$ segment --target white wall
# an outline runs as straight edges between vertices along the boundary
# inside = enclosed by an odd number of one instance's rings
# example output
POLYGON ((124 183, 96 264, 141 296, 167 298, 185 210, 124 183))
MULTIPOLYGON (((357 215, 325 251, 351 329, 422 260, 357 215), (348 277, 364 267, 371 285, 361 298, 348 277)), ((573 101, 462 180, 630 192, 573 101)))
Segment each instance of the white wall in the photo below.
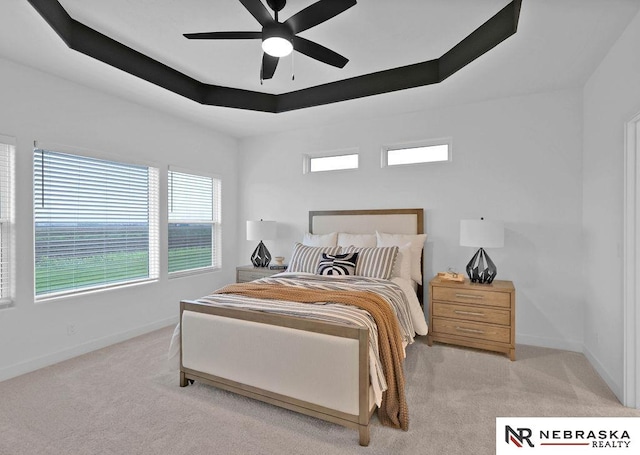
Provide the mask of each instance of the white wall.
MULTIPOLYGON (((424 207, 429 238, 426 246, 425 277, 452 266, 461 271, 474 250, 458 246, 459 219, 483 216, 506 221, 505 248, 488 251, 498 266, 498 279, 512 279, 517 289, 517 342, 583 351, 616 394, 621 398, 623 369, 622 234, 624 124, 640 111, 640 61, 637 57, 637 44, 640 40, 640 18, 638 14, 581 91, 577 89, 496 100, 470 105, 378 118, 245 139, 240 141, 167 115, 4 60, 0 60, 0 134, 17 137, 17 292, 14 307, 0 311, 0 380, 175 322, 180 298, 195 298, 234 279, 234 265, 247 263, 255 244, 244 239, 244 220, 264 218, 279 221, 279 240, 266 242, 273 255, 290 256, 291 246, 307 229, 308 210, 405 207, 424 207), (36 140, 84 148, 119 159, 132 156, 164 170, 169 165, 210 171, 223 177, 223 271, 168 281, 164 273, 157 283, 35 304, 33 297, 32 141, 36 140), (410 167, 379 168, 381 145, 448 136, 453 138, 453 162, 410 167), (361 168, 356 171, 302 175, 302 155, 354 148, 361 153, 361 168), (67 325, 74 324, 77 334, 67 336, 67 325)), ((166 178, 161 179, 161 218, 166 217, 166 178)), ((166 264, 166 245, 160 251, 166 264)))
MULTIPOLYGON (((196 298, 234 279, 236 233, 237 171, 237 144, 236 140, 172 117, 5 60, 0 60, 0 134, 17 137, 16 170, 16 206, 17 291, 14 308, 0 310, 0 380, 164 326, 177 321, 179 299, 196 298), (158 282, 34 304, 33 291, 32 153, 34 140, 79 147, 125 161, 130 157, 161 168, 160 220, 166 219, 166 170, 168 165, 175 165, 185 169, 204 170, 219 175, 223 182, 223 248, 224 266, 222 271, 183 278, 168 280, 165 273, 158 282), (76 335, 67 335, 67 324, 75 325, 76 335)), ((166 265, 166 236, 161 228, 161 259, 166 265)))
MULTIPOLYGON (((580 90, 564 91, 498 100, 476 104, 368 120, 355 119, 350 123, 251 138, 241 140, 239 221, 264 218, 279 221, 279 240, 266 243, 273 255, 290 256, 292 243, 300 239, 308 227, 307 214, 308 210, 410 207, 424 207, 427 235, 425 277, 453 266, 462 272, 474 249, 459 246, 459 219, 481 217, 504 220, 506 229, 505 248, 488 251, 498 268, 498 279, 513 280, 517 290, 517 342, 582 351, 583 334, 582 307, 582 245, 581 241, 582 203, 581 155, 582 143, 582 103, 580 90), (449 136, 453 138, 453 162, 383 169, 380 165, 380 148, 385 144, 449 136), (344 149, 359 147, 361 166, 359 170, 302 175, 302 155, 344 149)), ((238 261, 246 264, 255 244, 239 238, 238 261)), ((240 225, 239 236, 244 236, 244 226, 240 225)))
POLYGON ((585 353, 618 397, 622 400, 623 368, 623 262, 622 253, 623 231, 624 175, 624 125, 640 112, 640 60, 638 50, 640 39, 640 15, 637 15, 587 82, 584 89, 584 123, 583 218, 585 245, 584 272, 585 302, 584 312, 585 324, 585 353))

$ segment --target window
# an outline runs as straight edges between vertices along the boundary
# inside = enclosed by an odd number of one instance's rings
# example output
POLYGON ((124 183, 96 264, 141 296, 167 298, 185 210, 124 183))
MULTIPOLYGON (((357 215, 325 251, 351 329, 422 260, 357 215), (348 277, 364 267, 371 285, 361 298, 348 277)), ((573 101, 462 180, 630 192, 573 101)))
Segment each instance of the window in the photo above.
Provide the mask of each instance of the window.
POLYGON ((169 273, 182 272, 214 267, 220 267, 221 261, 220 235, 221 201, 221 180, 209 176, 199 175, 170 169, 168 176, 168 209, 169 213, 168 236, 168 267, 169 273))
POLYGON ((310 173, 328 171, 351 169, 357 169, 359 165, 358 160, 359 156, 356 152, 350 154, 346 154, 330 156, 318 156, 314 157, 310 156, 305 156, 304 165, 304 173, 310 173))
POLYGON ((13 211, 13 166, 14 142, 11 138, 0 136, 0 308, 11 305, 12 298, 12 272, 13 268, 12 257, 13 211))
POLYGON ((150 167, 122 163, 37 148, 34 152, 35 290, 36 297, 49 297, 158 278, 158 170, 150 167))
POLYGON ((383 147, 382 160, 382 166, 389 166, 413 164, 447 161, 451 159, 451 139, 443 139, 441 140, 427 141, 419 143, 383 147))

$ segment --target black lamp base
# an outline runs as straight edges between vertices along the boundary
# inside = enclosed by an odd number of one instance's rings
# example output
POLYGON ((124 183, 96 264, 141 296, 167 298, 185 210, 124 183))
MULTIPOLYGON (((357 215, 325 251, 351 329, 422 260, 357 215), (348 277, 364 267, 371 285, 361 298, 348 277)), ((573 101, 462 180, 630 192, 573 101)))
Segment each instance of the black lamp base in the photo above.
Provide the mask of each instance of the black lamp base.
POLYGON ((497 274, 497 270, 495 265, 486 253, 483 248, 480 248, 471 259, 467 265, 466 270, 471 282, 476 283, 487 284, 491 284, 497 274))
POLYGON ((252 264, 256 267, 267 267, 271 260, 271 256, 268 250, 261 240, 260 242, 252 254, 251 259, 252 264))

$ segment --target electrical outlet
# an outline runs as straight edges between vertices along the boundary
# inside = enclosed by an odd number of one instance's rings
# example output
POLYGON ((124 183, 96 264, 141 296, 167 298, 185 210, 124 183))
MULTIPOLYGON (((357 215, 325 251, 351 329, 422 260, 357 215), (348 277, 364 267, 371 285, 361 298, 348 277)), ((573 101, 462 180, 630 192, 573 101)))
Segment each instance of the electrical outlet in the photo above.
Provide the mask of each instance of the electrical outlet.
POLYGON ((74 324, 68 324, 67 327, 67 334, 68 336, 72 336, 76 334, 76 328, 74 324))

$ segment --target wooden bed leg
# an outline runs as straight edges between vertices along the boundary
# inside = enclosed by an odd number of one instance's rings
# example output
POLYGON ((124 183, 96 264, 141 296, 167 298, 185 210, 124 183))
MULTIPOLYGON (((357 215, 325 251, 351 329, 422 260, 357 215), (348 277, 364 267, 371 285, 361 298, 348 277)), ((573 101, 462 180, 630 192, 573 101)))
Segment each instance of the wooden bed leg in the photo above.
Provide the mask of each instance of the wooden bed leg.
POLYGON ((186 387, 188 384, 187 380, 185 376, 185 373, 181 371, 180 374, 180 387, 186 387))
POLYGON ((370 430, 369 425, 360 425, 359 428, 359 444, 362 446, 368 446, 370 441, 370 430))

